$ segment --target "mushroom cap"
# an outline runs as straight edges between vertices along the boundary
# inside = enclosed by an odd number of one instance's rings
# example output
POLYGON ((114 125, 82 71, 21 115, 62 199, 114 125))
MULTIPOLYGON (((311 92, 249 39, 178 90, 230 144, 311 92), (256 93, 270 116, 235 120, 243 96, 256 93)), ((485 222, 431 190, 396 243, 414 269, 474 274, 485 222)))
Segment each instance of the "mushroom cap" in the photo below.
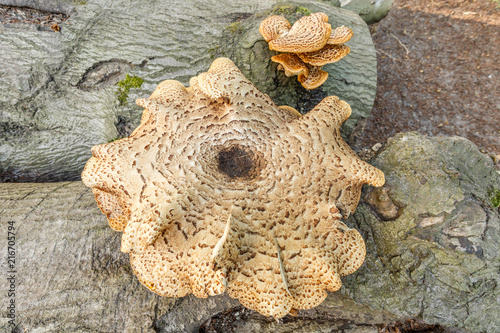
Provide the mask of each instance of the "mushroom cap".
POLYGON ((309 89, 309 90, 318 88, 320 86, 326 81, 329 75, 328 72, 324 71, 319 67, 315 66, 310 66, 309 69, 309 73, 307 76, 303 74, 298 75, 298 80, 302 85, 305 89, 309 89))
POLYGON ((330 36, 332 30, 330 24, 328 24, 328 17, 326 14, 319 12, 301 18, 294 23, 288 33, 280 38, 269 40, 269 49, 281 52, 292 52, 294 53, 315 51, 321 49, 327 42, 330 36))
POLYGON ((92 191, 94 193, 98 206, 101 210, 106 216, 109 224, 112 229, 118 231, 123 231, 125 228, 130 214, 128 210, 124 210, 120 198, 113 195, 107 192, 102 191, 97 188, 93 188, 92 191))
POLYGON ((341 285, 340 277, 352 273, 362 264, 365 254, 365 245, 359 232, 346 226, 341 219, 354 211, 359 200, 362 184, 369 183, 381 186, 385 180, 382 172, 358 158, 340 136, 340 126, 351 113, 349 105, 333 96, 326 98, 305 116, 299 116, 291 108, 279 107, 249 81, 229 59, 221 58, 215 61, 208 71, 191 80, 191 87, 186 88, 176 81, 163 81, 148 99, 141 99, 136 102, 145 108, 141 123, 130 137, 93 147, 92 158, 88 161, 82 174, 83 183, 92 189, 99 206, 116 230, 123 230, 121 250, 129 253, 133 270, 142 283, 157 294, 170 297, 181 297, 191 293, 198 297, 220 294, 224 291, 247 307, 268 316, 283 317, 293 309, 309 309, 321 303, 330 291, 338 290, 341 285))
POLYGON ((303 74, 307 76, 309 72, 307 65, 295 54, 289 53, 282 53, 271 57, 271 60, 282 65, 286 75, 289 76, 303 74))
POLYGON ((328 44, 320 50, 312 52, 304 53, 298 53, 297 56, 304 62, 311 65, 316 66, 322 66, 329 63, 333 63, 338 61, 350 53, 350 48, 347 46, 342 44, 340 45, 332 45, 328 44))
POLYGON ((289 114, 291 118, 290 119, 298 118, 302 116, 302 114, 294 108, 289 106, 283 105, 278 107, 282 110, 283 110, 289 114))
POLYGON ((352 38, 353 34, 353 30, 349 28, 344 26, 343 26, 333 29, 331 34, 326 44, 330 44, 334 45, 338 44, 342 44, 348 41, 352 38))
POLYGON ((280 38, 284 36, 290 31, 291 25, 288 20, 284 17, 280 15, 275 15, 267 18, 260 23, 259 31, 267 43, 272 40, 280 38))

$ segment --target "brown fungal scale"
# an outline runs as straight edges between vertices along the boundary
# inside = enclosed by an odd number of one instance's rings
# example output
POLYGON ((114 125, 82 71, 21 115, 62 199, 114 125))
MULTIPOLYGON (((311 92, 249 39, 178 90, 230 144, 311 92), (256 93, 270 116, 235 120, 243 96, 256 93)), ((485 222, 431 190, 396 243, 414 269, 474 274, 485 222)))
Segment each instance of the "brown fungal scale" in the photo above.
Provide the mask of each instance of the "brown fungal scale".
POLYGON ((350 48, 343 44, 351 39, 353 32, 350 28, 344 26, 338 27, 332 30, 326 14, 320 12, 302 17, 292 25, 283 16, 275 15, 269 17, 262 22, 259 28, 260 33, 269 44, 269 49, 287 53, 275 55, 270 60, 279 63, 278 70, 284 70, 286 76, 298 75, 298 80, 305 89, 314 89, 322 85, 328 77, 328 73, 320 69, 323 65, 336 62, 349 54, 350 48))
POLYGON ((348 46, 342 44, 340 45, 329 45, 329 44, 318 51, 303 53, 298 53, 297 56, 305 63, 317 67, 321 67, 329 63, 333 63, 338 61, 351 52, 348 46))
POLYGON ((291 27, 291 25, 286 18, 282 16, 276 15, 270 17, 266 19, 266 23, 260 25, 259 30, 261 34, 267 42, 273 40, 278 39, 288 34, 291 27))
POLYGON ((331 34, 327 42, 327 44, 331 44, 336 45, 342 44, 348 41, 352 38, 353 34, 353 32, 350 28, 343 26, 334 29, 331 34))
POLYGON ((309 74, 307 75, 303 74, 299 74, 298 76, 298 80, 302 85, 308 89, 314 89, 322 85, 327 79, 329 75, 328 72, 324 71, 319 67, 315 66, 309 66, 309 74))
MULTIPOLYGON (((323 13, 315 13, 308 16, 304 16, 295 22, 286 35, 270 40, 269 45, 270 49, 281 52, 309 52, 321 49, 327 42, 330 36, 332 30, 330 24, 328 24, 328 16, 323 13)), ((268 17, 268 21, 263 25, 264 27, 279 22, 282 27, 284 21, 275 19, 271 20, 268 17)))
POLYGON ((309 70, 307 64, 303 62, 299 56, 295 54, 286 53, 282 54, 279 54, 272 57, 271 60, 278 63, 282 66, 286 76, 298 75, 302 74, 306 76, 309 74, 309 70))
POLYGON ((340 220, 355 211, 363 183, 382 186, 385 177, 381 171, 359 159, 340 136, 340 126, 350 115, 350 105, 332 96, 326 98, 303 117, 294 108, 275 105, 269 97, 258 90, 228 58, 218 58, 207 71, 192 79, 188 88, 176 81, 163 81, 148 99, 141 99, 136 102, 145 108, 140 125, 129 137, 93 147, 92 155, 82 174, 83 183, 92 188, 99 206, 108 219, 112 228, 123 232, 121 250, 129 253, 133 270, 142 283, 157 294, 170 297, 181 297, 191 293, 200 298, 225 292, 245 306, 267 316, 282 317, 296 309, 309 309, 321 303, 329 291, 339 290, 341 284, 340 277, 354 272, 364 261, 365 247, 362 237, 356 230, 349 228, 340 220))

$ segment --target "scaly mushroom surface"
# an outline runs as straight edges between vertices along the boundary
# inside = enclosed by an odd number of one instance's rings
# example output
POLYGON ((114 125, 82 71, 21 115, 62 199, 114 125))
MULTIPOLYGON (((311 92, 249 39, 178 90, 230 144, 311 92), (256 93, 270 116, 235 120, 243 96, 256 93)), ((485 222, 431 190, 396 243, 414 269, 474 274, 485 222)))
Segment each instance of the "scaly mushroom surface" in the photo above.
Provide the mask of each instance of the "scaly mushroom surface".
POLYGON ((269 49, 288 53, 277 54, 270 59, 274 62, 279 63, 278 70, 284 70, 286 76, 298 75, 298 80, 305 89, 314 89, 322 85, 328 79, 328 73, 320 69, 323 65, 336 62, 349 54, 350 48, 343 44, 351 39, 353 32, 350 28, 344 26, 338 27, 332 30, 326 14, 319 12, 301 18, 292 25, 282 16, 277 15, 271 16, 260 23, 259 31, 269 44, 269 49))
POLYGON ((133 270, 142 283, 157 294, 170 297, 181 297, 191 293, 200 298, 226 291, 245 306, 267 316, 282 317, 296 309, 309 309, 321 303, 330 291, 338 290, 341 285, 340 277, 353 273, 364 262, 365 246, 361 235, 340 221, 356 209, 362 184, 383 185, 385 177, 381 171, 359 159, 340 136, 340 126, 350 115, 350 105, 333 96, 327 97, 303 117, 293 108, 275 105, 269 97, 258 90, 228 58, 218 58, 207 71, 192 79, 188 88, 176 81, 163 81, 148 99, 139 99, 136 103, 145 108, 139 127, 129 137, 91 148, 93 156, 88 162, 82 174, 82 181, 93 190, 97 202, 113 229, 123 231, 121 250, 129 253, 133 270))
POLYGON ((342 44, 348 41, 352 38, 353 34, 353 32, 350 28, 343 26, 336 28, 332 30, 331 34, 327 42, 327 44, 337 45, 342 44))
POLYGON ((291 27, 291 25, 288 20, 284 17, 279 15, 274 15, 266 19, 260 24, 259 31, 266 41, 268 42, 275 39, 278 39, 288 34, 291 27))
POLYGON ((276 55, 271 57, 272 61, 279 63, 278 70, 284 70, 286 76, 298 75, 298 80, 305 89, 315 89, 322 85, 328 78, 328 73, 320 68, 327 64, 337 62, 351 52, 349 46, 343 44, 351 39, 353 32, 350 28, 343 26, 333 29, 328 23, 328 16, 324 13, 315 13, 308 16, 304 16, 291 25, 285 17, 278 15, 271 16, 260 23, 259 31, 269 44, 269 49, 284 52, 290 52, 276 55))
POLYGON ((342 44, 340 45, 332 45, 328 44, 320 50, 312 52, 304 53, 298 53, 297 56, 305 63, 315 66, 321 67, 329 63, 333 63, 338 61, 350 53, 350 48, 347 46, 342 44))
MULTIPOLYGON (((295 53, 302 52, 311 52, 321 49, 327 42, 330 36, 332 30, 330 24, 328 24, 328 17, 326 14, 319 12, 301 18, 294 23, 286 34, 281 34, 278 38, 269 40, 269 46, 271 50, 282 52, 291 52, 295 53)), ((283 25, 284 20, 272 19, 268 18, 261 23, 261 28, 271 25, 275 25, 278 21, 281 27, 283 25)))
POLYGON ((286 53, 276 55, 271 58, 272 61, 280 64, 285 72, 285 75, 289 77, 289 76, 298 75, 302 74, 306 76, 309 74, 309 70, 307 64, 303 62, 299 56, 295 54, 286 53))
POLYGON ((298 76, 298 80, 302 85, 305 89, 313 89, 317 88, 323 84, 327 79, 329 75, 328 72, 324 71, 319 67, 315 66, 309 66, 309 68, 308 75, 303 74, 299 74, 298 76))

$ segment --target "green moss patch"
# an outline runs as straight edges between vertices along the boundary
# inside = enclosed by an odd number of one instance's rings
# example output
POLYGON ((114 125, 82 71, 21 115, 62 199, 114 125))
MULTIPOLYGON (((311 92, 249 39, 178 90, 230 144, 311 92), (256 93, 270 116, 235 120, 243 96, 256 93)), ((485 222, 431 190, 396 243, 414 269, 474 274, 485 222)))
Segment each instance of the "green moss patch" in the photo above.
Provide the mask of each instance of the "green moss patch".
POLYGON ((278 5, 272 9, 270 14, 275 15, 286 15, 299 14, 302 16, 307 16, 313 13, 312 12, 312 11, 304 7, 292 5, 278 5))
POLYGON ((310 10, 304 7, 298 6, 296 8, 296 12, 303 15, 303 16, 307 16, 312 14, 311 10, 310 10))
POLYGON ((114 138, 109 140, 107 143, 109 143, 122 139, 122 137, 116 137, 114 138))
POLYGON ((117 92, 117 98, 119 102, 119 105, 124 106, 122 105, 127 105, 127 102, 128 94, 131 88, 140 88, 142 85, 144 81, 143 79, 137 76, 130 76, 128 73, 125 78, 117 83, 117 84, 119 88, 117 92))
POLYGON ((230 32, 234 34, 238 33, 243 32, 244 29, 242 23, 239 21, 232 23, 226 26, 226 29, 230 32))
POLYGON ((489 194, 490 201, 493 207, 496 208, 500 207, 500 189, 499 189, 494 188, 490 190, 488 194, 489 194))

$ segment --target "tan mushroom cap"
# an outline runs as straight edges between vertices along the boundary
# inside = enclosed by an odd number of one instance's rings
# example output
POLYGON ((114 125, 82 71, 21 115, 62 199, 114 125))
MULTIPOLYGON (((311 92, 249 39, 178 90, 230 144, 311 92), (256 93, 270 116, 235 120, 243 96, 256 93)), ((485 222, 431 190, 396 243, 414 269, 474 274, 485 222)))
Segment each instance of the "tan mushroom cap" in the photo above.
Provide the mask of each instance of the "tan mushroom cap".
POLYGON ((124 210, 121 203, 119 198, 116 197, 109 193, 100 190, 96 188, 93 188, 92 191, 94 194, 99 207, 106 216, 109 224, 112 229, 116 231, 123 231, 126 227, 129 216, 130 213, 124 210))
POLYGON ((329 63, 333 63, 338 61, 350 53, 350 48, 347 46, 342 44, 340 45, 327 45, 320 50, 312 52, 304 53, 298 53, 297 56, 304 62, 314 66, 322 66, 329 63))
POLYGON ((291 119, 293 119, 298 118, 302 116, 302 114, 294 108, 289 106, 283 105, 278 107, 282 110, 283 110, 290 115, 291 119))
POLYGON ((309 72, 307 65, 295 54, 289 53, 282 53, 284 54, 279 54, 272 57, 271 60, 282 65, 286 76, 291 76, 296 75, 303 74, 307 76, 309 72))
POLYGON ((159 295, 170 297, 182 297, 191 293, 204 298, 224 292, 237 299, 246 307, 267 316, 282 317, 296 309, 309 309, 321 304, 328 292, 341 288, 341 277, 354 272, 363 262, 366 248, 359 232, 347 226, 340 220, 353 212, 358 203, 363 184, 383 185, 384 173, 359 158, 342 139, 339 128, 351 113, 350 105, 334 96, 327 97, 303 117, 291 107, 277 106, 269 97, 258 90, 228 58, 220 58, 215 61, 208 71, 191 80, 189 89, 176 81, 163 81, 148 99, 141 99, 136 102, 145 108, 139 127, 128 138, 92 147, 92 158, 88 161, 82 174, 83 183, 92 189, 99 206, 114 229, 123 231, 121 251, 130 253, 132 269, 142 284, 159 295))
POLYGON ((330 24, 328 24, 328 17, 326 14, 319 12, 301 18, 295 22, 289 31, 285 36, 275 39, 269 41, 269 49, 281 52, 291 52, 295 53, 302 52, 309 52, 321 49, 327 42, 330 36, 332 30, 330 24))
POLYGON ((329 75, 328 72, 324 71, 319 67, 315 66, 310 66, 309 73, 307 76, 301 74, 298 76, 298 80, 302 85, 305 89, 309 89, 309 90, 318 88, 320 86, 326 81, 329 75))
POLYGON ((327 44, 342 44, 348 41, 352 38, 353 34, 353 30, 349 28, 344 26, 342 26, 334 29, 333 29, 331 34, 327 42, 327 44))
POLYGON ((259 31, 265 40, 268 42, 272 40, 280 38, 284 36, 290 31, 291 25, 288 20, 284 17, 279 15, 275 15, 267 18, 260 23, 259 31))

